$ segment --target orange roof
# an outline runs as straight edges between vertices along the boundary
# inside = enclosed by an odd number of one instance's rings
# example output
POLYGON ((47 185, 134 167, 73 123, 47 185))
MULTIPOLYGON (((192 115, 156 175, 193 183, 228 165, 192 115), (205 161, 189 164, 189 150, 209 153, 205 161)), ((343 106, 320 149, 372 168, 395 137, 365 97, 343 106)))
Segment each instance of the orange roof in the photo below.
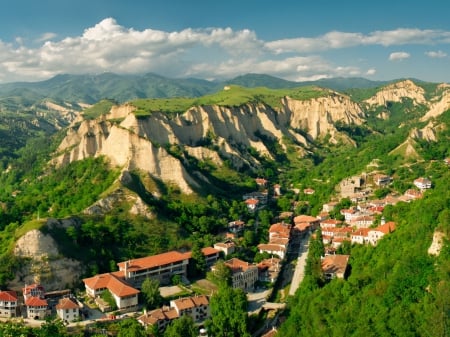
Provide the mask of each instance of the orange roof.
POLYGON ((25 305, 30 307, 47 306, 48 304, 46 300, 38 297, 31 297, 26 300, 25 305))
POLYGON ((308 222, 306 223, 316 222, 320 220, 316 218, 311 216, 305 215, 299 215, 294 218, 294 223, 301 223, 308 222))
POLYGON ((396 223, 391 221, 386 223, 382 225, 381 225, 374 229, 375 231, 379 231, 385 234, 387 234, 394 231, 396 227, 396 223))
POLYGON ((57 310, 62 309, 78 309, 79 307, 72 299, 68 298, 63 298, 59 300, 59 302, 56 306, 56 308, 57 310))
POLYGON ((173 305, 179 310, 189 309, 191 308, 198 307, 202 305, 207 305, 210 303, 205 295, 200 295, 200 296, 181 298, 173 301, 173 305))
POLYGON ((90 278, 82 279, 86 286, 94 290, 107 288, 109 290, 114 294, 119 297, 123 297, 128 296, 135 295, 139 293, 139 291, 129 285, 124 281, 113 274, 109 273, 105 274, 101 274, 90 278))
POLYGON ((284 246, 275 244, 270 244, 271 243, 267 244, 260 244, 258 245, 258 249, 266 251, 285 251, 286 249, 284 246))
POLYGON ((151 325, 156 324, 158 321, 163 320, 171 320, 179 317, 177 312, 175 308, 169 308, 165 307, 163 308, 159 308, 144 314, 137 318, 140 321, 146 325, 150 324, 151 325))
POLYGON ((245 200, 245 203, 248 205, 255 205, 259 203, 259 200, 252 198, 245 200))
POLYGON ((224 262, 226 266, 227 266, 231 269, 233 273, 244 271, 252 267, 254 267, 254 265, 250 264, 249 263, 236 258, 233 258, 224 262))
MULTIPOLYGON (((220 250, 218 250, 212 247, 204 247, 206 248, 202 248, 201 250, 204 256, 206 257, 218 254, 220 253, 220 250)), ((184 252, 184 256, 188 259, 190 259, 192 256, 192 251, 190 251, 185 253, 184 252)))
POLYGON ((336 273, 344 273, 348 263, 349 255, 327 255, 322 261, 322 270, 326 273, 331 273, 329 272, 336 273))
POLYGON ((17 295, 15 291, 1 291, 0 294, 0 301, 4 301, 13 302, 18 300, 18 299, 17 295))
POLYGON ((151 268, 166 265, 172 263, 179 262, 188 259, 185 253, 181 253, 177 251, 168 252, 156 255, 140 258, 118 263, 119 269, 124 271, 125 267, 125 264, 128 263, 128 268, 127 266, 128 271, 137 271, 151 268))
POLYGON ((368 228, 361 228, 352 233, 352 236, 368 236, 368 232, 372 229, 368 228))

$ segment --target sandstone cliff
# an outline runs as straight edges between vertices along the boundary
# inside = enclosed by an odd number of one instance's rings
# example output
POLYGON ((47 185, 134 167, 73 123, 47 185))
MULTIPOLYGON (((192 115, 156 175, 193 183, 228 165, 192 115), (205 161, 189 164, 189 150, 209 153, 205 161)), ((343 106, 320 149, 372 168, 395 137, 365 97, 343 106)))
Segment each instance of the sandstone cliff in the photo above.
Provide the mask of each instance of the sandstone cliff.
POLYGON ((370 105, 374 105, 385 106, 389 102, 402 102, 402 98, 409 98, 413 100, 414 105, 422 104, 426 104, 425 91, 422 87, 418 86, 410 80, 406 80, 398 82, 386 86, 380 90, 372 97, 364 101, 366 103, 370 105))
MULTIPOLYGON (((79 262, 62 256, 54 239, 49 235, 36 229, 28 232, 17 241, 14 248, 14 254, 24 260, 17 272, 15 279, 9 283, 10 289, 21 289, 25 284, 40 283, 44 286, 46 290, 59 290, 65 287, 78 283, 79 279, 83 272, 83 268, 79 262)), ((63 220, 48 219, 45 225, 50 227, 54 226, 66 228, 74 225, 75 220, 71 219, 63 220)))
POLYGON ((296 145, 300 154, 305 153, 311 141, 329 136, 330 142, 353 142, 345 135, 340 133, 335 127, 335 123, 360 124, 364 123, 364 114, 359 105, 353 102, 346 96, 331 92, 327 96, 308 100, 297 100, 287 97, 283 98, 281 108, 275 109, 261 103, 250 103, 237 107, 213 105, 205 106, 194 106, 177 116, 156 112, 146 117, 137 117, 133 112, 135 108, 130 103, 113 107, 109 113, 94 120, 83 120, 71 126, 67 131, 67 135, 58 148, 54 163, 60 165, 89 157, 106 156, 113 165, 128 170, 139 169, 162 181, 176 183, 184 193, 190 193, 207 179, 196 172, 187 172, 184 160, 173 156, 165 149, 172 144, 177 144, 190 155, 200 160, 209 159, 220 166, 224 157, 237 167, 243 166, 258 167, 258 161, 247 153, 250 147, 255 149, 262 155, 273 156, 267 146, 267 141, 276 141, 285 149, 283 137, 291 138, 296 145))

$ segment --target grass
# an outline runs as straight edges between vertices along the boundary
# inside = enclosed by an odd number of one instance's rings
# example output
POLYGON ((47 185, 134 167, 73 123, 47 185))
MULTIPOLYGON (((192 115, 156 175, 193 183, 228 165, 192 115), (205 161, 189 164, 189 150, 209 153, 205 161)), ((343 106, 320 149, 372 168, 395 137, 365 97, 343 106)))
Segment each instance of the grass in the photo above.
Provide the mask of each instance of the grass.
POLYGON ((149 116, 155 112, 162 112, 175 114, 184 112, 193 106, 202 106, 215 105, 231 107, 241 106, 248 103, 263 103, 274 108, 281 108, 281 100, 285 95, 297 100, 306 100, 314 98, 322 97, 328 94, 328 91, 320 88, 310 86, 288 89, 270 89, 261 87, 257 88, 246 88, 238 86, 229 86, 227 90, 222 90, 216 93, 198 98, 189 98, 139 99, 132 101, 131 104, 137 108, 134 112, 137 117, 144 117, 149 116))
POLYGON ((83 113, 86 119, 93 119, 97 118, 102 115, 105 114, 109 113, 111 107, 118 103, 113 100, 107 99, 105 99, 100 101, 91 107, 84 110, 83 113))

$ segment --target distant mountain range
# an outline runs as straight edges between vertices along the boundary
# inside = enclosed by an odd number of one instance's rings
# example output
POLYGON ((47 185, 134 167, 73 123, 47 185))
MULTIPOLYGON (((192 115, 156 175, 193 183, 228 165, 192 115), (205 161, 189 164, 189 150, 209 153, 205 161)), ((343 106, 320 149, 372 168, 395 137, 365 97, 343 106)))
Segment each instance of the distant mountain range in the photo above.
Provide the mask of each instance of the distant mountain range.
POLYGON ((225 85, 234 84, 246 87, 266 87, 274 89, 295 87, 311 85, 315 85, 341 91, 352 88, 371 88, 380 86, 389 82, 373 81, 362 78, 344 78, 322 79, 317 81, 299 82, 294 82, 263 74, 246 74, 224 82, 220 82, 191 78, 184 79, 170 78, 151 73, 140 75, 120 75, 112 73, 105 73, 96 75, 75 75, 63 74, 44 81, 36 82, 20 82, 0 84, 0 106, 2 101, 13 98, 25 106, 30 106, 42 99, 50 99, 58 103, 65 102, 78 102, 92 104, 104 98, 108 98, 123 102, 139 98, 191 97, 197 97, 216 92, 225 85))

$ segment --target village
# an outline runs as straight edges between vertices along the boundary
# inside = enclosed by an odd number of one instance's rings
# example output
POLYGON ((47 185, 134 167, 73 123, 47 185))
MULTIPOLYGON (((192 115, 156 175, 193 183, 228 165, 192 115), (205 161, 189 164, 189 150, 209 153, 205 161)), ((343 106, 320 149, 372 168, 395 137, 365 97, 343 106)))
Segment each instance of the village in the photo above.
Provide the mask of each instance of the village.
MULTIPOLYGON (((396 224, 381 216, 385 205, 394 205, 399 202, 410 202, 423 196, 427 189, 432 188, 432 180, 420 176, 412 182, 414 189, 409 189, 402 195, 389 194, 380 199, 374 199, 374 191, 392 184, 393 177, 380 173, 349 177, 342 181, 338 187, 339 197, 322 205, 322 211, 316 216, 297 214, 292 211, 281 212, 271 224, 265 240, 257 245, 258 251, 267 257, 256 263, 231 256, 240 249, 242 234, 255 229, 239 219, 230 221, 223 240, 201 250, 205 260, 207 269, 214 273, 216 264, 220 261, 231 271, 231 287, 244 290, 249 300, 249 314, 265 310, 279 312, 285 307, 286 295, 273 304, 273 293, 288 285, 292 296, 301 282, 310 236, 320 229, 325 251, 322 261, 322 270, 325 280, 348 277, 350 255, 336 254, 343 243, 376 246, 381 238, 396 230, 396 224), (350 207, 335 210, 342 198, 350 201, 350 207), (289 269, 293 262, 295 271, 289 269)), ((189 289, 190 282, 189 267, 192 262, 192 251, 170 251, 161 254, 123 261, 117 264, 117 271, 99 274, 83 279, 85 293, 83 298, 69 291, 46 292, 41 284, 24 285, 21 296, 15 291, 0 291, 0 318, 5 319, 24 319, 36 325, 50 316, 59 318, 67 325, 88 325, 98 320, 112 320, 133 316, 141 325, 163 331, 171 321, 188 314, 200 328, 202 334, 207 334, 202 325, 210 316, 209 299, 212 293, 192 291, 187 295, 185 291, 179 297, 177 290, 189 289), (149 311, 145 310, 139 300, 140 288, 147 278, 159 281, 161 294, 168 289, 173 289, 165 306, 149 311), (115 304, 114 308, 100 296, 107 290, 112 294, 115 304), (180 281, 180 287, 170 286, 175 275, 180 281)), ((267 206, 270 201, 283 195, 283 188, 278 184, 274 184, 263 178, 256 178, 256 184, 259 190, 243 195, 242 201, 251 213, 256 213, 267 206)), ((265 326, 267 333, 261 332, 262 336, 272 336, 278 321, 271 319, 265 326)), ((294 192, 309 195, 316 193, 311 186, 294 192)))

